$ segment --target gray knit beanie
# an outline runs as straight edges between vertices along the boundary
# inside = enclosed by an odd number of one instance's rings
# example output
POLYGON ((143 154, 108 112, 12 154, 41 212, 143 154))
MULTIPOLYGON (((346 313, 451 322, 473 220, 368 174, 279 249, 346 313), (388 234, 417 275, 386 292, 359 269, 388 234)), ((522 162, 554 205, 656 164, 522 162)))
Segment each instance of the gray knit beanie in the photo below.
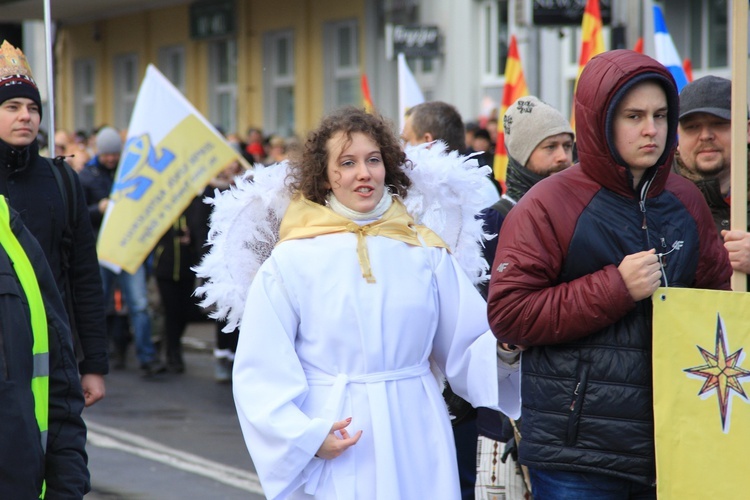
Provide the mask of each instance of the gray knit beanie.
POLYGON ((507 110, 503 118, 504 136, 505 145, 509 155, 521 165, 525 167, 532 152, 546 138, 563 133, 569 133, 574 139, 574 133, 569 123, 558 110, 540 100, 534 96, 525 96, 516 100, 507 110))
POLYGON ((121 153, 122 147, 122 141, 119 132, 115 129, 111 127, 104 127, 96 134, 96 148, 97 154, 117 154, 121 153))

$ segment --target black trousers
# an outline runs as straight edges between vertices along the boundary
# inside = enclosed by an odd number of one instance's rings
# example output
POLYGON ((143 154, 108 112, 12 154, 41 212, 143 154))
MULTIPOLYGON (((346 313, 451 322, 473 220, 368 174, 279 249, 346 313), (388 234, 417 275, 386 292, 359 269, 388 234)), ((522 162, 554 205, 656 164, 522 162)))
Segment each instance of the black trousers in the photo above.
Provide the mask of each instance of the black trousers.
POLYGON ((164 314, 164 322, 166 353, 167 364, 178 366, 183 365, 181 340, 188 323, 195 318, 195 313, 197 306, 197 299, 192 296, 194 289, 194 279, 175 281, 169 279, 157 278, 157 285, 161 297, 164 314))

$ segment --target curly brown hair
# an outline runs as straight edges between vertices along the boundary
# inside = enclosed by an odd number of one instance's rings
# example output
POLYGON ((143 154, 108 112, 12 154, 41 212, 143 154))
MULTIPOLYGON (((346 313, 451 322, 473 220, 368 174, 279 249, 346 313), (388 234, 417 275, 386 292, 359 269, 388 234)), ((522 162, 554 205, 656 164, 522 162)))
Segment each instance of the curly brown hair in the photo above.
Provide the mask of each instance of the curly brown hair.
POLYGON ((379 145, 385 169, 385 184, 404 199, 412 182, 403 170, 411 167, 410 163, 402 149, 398 137, 394 134, 390 123, 380 115, 368 114, 364 110, 353 107, 344 107, 324 117, 317 129, 310 133, 300 154, 290 157, 290 170, 288 184, 292 191, 303 194, 307 199, 320 204, 325 204, 325 199, 330 190, 328 181, 327 170, 329 157, 328 142, 336 133, 343 132, 350 142, 353 133, 363 133, 371 138, 379 145))

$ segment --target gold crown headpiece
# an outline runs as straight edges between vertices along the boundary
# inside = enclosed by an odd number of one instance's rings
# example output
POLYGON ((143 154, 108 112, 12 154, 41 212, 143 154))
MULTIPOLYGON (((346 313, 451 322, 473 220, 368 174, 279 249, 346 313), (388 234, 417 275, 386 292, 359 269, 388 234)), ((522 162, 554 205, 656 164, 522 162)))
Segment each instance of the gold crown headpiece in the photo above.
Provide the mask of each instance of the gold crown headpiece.
POLYGON ((31 69, 25 56, 21 50, 11 45, 6 39, 0 47, 0 78, 4 78, 15 75, 20 75, 24 76, 35 83, 32 74, 31 69))

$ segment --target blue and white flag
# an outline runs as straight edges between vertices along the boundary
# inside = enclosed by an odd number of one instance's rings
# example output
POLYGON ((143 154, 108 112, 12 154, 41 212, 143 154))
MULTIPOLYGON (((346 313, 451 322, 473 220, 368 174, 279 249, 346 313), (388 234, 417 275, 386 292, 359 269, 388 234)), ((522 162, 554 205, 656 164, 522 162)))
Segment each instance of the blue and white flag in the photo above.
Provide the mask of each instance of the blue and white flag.
POLYGON ((679 92, 688 82, 688 81, 679 56, 673 41, 667 29, 663 14, 659 6, 654 5, 653 8, 654 15, 655 43, 656 60, 665 66, 671 73, 674 78, 679 92))

